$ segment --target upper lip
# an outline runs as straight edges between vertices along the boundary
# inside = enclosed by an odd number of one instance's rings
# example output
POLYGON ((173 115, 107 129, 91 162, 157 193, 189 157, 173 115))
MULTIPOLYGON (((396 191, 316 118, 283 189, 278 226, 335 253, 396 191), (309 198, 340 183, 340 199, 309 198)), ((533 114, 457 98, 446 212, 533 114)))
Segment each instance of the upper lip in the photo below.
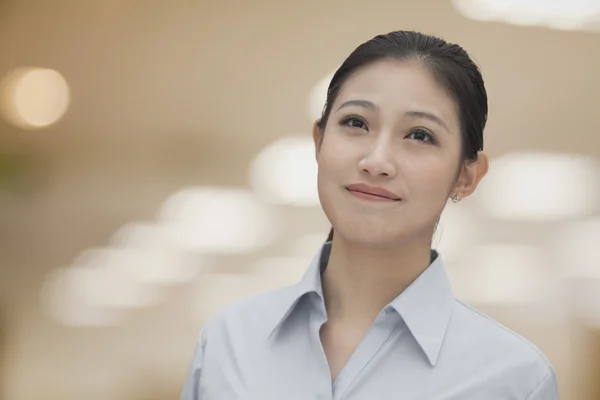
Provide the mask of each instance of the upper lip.
POLYGON ((353 184, 346 187, 347 190, 354 191, 377 196, 385 198, 388 198, 392 200, 401 200, 400 196, 384 188, 380 187, 371 186, 366 184, 358 183, 360 184, 353 184))

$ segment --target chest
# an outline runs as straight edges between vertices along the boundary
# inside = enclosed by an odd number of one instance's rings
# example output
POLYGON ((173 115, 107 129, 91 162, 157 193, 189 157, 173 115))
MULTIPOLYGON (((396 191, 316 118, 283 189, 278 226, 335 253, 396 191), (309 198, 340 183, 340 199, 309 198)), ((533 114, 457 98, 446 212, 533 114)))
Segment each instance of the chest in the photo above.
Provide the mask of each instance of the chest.
MULTIPOLYGON (((226 399, 303 399, 344 400, 377 398, 382 400, 396 399, 397 390, 391 386, 404 387, 403 379, 397 379, 395 360, 402 360, 393 354, 406 345, 411 349, 408 335, 394 324, 375 324, 371 327, 328 325, 313 319, 305 328, 298 326, 291 330, 283 333, 272 341, 257 343, 230 343, 226 346, 207 348, 201 382, 201 400, 226 399)), ((406 354, 404 358, 405 362, 423 361, 418 357, 406 354)), ((409 393, 411 389, 405 386, 404 392, 409 393)))
MULTIPOLYGON (((324 400, 392 400, 401 399, 424 400, 477 400, 489 398, 492 392, 495 400, 519 400, 524 397, 514 396, 512 384, 516 376, 505 376, 502 380, 498 379, 500 373, 505 374, 497 366, 489 363, 480 365, 463 362, 458 357, 442 358, 435 368, 431 367, 424 354, 406 327, 378 320, 365 332, 358 329, 349 329, 339 335, 335 326, 327 327, 319 319, 310 319, 309 323, 293 325, 272 340, 256 340, 240 334, 237 340, 212 341, 206 346, 199 386, 200 400, 278 400, 282 399, 291 400, 319 399, 324 400)), ((231 335, 224 334, 217 337, 224 339, 231 335)))

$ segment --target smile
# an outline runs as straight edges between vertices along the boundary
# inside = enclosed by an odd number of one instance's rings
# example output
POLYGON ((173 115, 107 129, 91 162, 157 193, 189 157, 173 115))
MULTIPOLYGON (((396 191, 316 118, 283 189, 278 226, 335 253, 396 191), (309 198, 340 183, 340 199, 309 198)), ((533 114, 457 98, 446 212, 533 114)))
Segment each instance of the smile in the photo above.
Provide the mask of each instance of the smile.
POLYGON ((356 197, 363 199, 372 201, 385 202, 398 202, 402 200, 400 199, 390 199, 390 198, 377 195, 358 191, 355 191, 348 189, 349 193, 356 197))
POLYGON ((355 184, 347 187, 346 188, 350 194, 356 197, 364 200, 380 202, 387 202, 389 203, 398 202, 402 200, 400 196, 384 188, 379 187, 375 187, 363 184, 355 184))

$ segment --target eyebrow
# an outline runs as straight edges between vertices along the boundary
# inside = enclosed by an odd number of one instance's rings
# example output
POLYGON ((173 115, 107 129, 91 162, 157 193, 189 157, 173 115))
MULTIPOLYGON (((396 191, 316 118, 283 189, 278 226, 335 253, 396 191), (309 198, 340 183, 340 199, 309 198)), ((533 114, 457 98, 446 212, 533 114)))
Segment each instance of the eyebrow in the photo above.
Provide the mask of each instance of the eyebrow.
POLYGON ((428 112, 420 111, 409 111, 405 113, 412 117, 425 119, 435 123, 441 126, 448 131, 450 131, 448 127, 444 121, 440 118, 434 114, 428 112))
POLYGON ((370 109, 376 109, 379 107, 372 102, 367 100, 350 100, 345 102, 338 108, 338 111, 344 107, 357 106, 370 109))
MULTIPOLYGON (((439 117, 432 113, 423 111, 407 111, 405 114, 412 117, 417 118, 425 119, 439 125, 448 131, 450 131, 446 123, 439 117)), ((374 103, 367 100, 350 100, 343 103, 338 109, 338 111, 343 108, 352 106, 356 106, 365 108, 370 109, 376 109, 379 107, 374 103)))

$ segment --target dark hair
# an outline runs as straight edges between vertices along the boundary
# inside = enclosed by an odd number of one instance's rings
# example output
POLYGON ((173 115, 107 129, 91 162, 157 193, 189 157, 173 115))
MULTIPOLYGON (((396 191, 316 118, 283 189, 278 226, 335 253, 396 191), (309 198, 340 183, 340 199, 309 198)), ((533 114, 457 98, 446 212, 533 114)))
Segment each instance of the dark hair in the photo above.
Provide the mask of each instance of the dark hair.
MULTIPOLYGON (((349 55, 334 75, 328 88, 326 101, 322 116, 318 123, 321 134, 324 134, 332 106, 346 80, 359 69, 382 59, 415 60, 423 63, 452 97, 456 102, 461 132, 461 162, 472 162, 476 160, 478 151, 483 150, 483 132, 486 124, 488 111, 487 94, 480 70, 461 46, 447 42, 440 38, 413 31, 395 31, 383 35, 379 35, 360 45, 349 55)), ((333 238, 333 229, 329 232, 328 241, 333 238)))

